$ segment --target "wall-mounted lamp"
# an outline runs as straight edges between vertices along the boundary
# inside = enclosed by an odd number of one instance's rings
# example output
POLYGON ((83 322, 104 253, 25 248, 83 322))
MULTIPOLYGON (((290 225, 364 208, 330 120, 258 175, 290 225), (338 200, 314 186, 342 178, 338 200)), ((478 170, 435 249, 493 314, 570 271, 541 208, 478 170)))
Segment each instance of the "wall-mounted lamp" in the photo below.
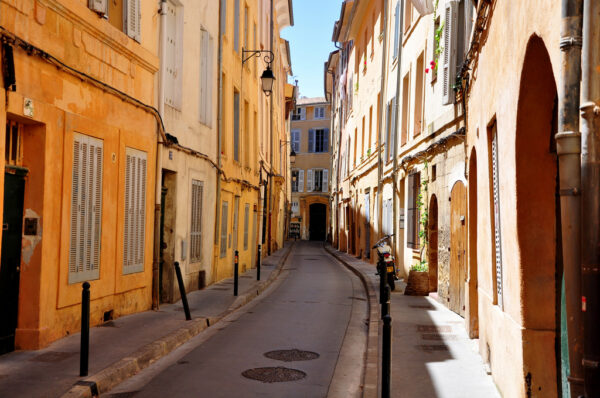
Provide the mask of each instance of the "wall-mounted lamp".
POLYGON ((275 77, 271 68, 271 64, 274 59, 274 53, 269 50, 248 50, 242 49, 242 65, 244 65, 247 61, 256 56, 259 56, 264 53, 264 61, 267 65, 261 76, 261 81, 262 89, 266 96, 269 96, 272 92, 275 77))

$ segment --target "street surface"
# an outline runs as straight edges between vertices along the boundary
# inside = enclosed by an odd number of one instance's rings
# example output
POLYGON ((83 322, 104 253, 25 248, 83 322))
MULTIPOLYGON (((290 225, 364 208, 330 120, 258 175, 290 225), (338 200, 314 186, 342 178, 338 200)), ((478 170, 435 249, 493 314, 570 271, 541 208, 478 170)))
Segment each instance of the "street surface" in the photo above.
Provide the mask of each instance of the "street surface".
POLYGON ((358 278, 325 252, 320 242, 299 242, 295 245, 279 278, 261 297, 207 330, 169 355, 120 385, 107 395, 115 397, 133 396, 138 397, 333 397, 355 397, 361 381, 366 334, 367 305, 364 290, 358 278), (268 358, 264 354, 276 350, 295 350, 309 351, 305 354, 294 351, 282 353, 286 359, 295 359, 294 354, 319 355, 316 359, 285 361, 268 358), (286 371, 280 367, 292 369, 290 376, 300 378, 293 381, 279 381, 286 371), (247 370, 268 382, 255 380, 242 376, 247 370), (258 368, 276 368, 263 371, 258 368))

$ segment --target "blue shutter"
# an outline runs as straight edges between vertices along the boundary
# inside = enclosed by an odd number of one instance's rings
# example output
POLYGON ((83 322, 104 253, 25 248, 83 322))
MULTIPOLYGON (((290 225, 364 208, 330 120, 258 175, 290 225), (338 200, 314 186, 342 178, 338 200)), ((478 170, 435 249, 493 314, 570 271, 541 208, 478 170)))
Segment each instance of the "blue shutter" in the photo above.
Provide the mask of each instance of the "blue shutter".
POLYGON ((325 130, 324 128, 323 146, 323 152, 328 152, 329 150, 329 130, 327 127, 325 130))
POLYGON ((315 152, 315 130, 313 129, 309 129, 308 144, 308 152, 315 152))

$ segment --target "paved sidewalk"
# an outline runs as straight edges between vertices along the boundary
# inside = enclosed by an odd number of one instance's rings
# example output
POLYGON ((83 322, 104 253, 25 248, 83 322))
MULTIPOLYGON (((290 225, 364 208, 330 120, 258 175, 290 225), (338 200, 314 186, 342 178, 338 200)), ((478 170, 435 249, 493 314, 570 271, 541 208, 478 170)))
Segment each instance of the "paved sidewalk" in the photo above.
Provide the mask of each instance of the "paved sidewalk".
MULTIPOLYGON (((401 280, 391 298, 392 334, 392 396, 406 398, 470 398, 493 398, 500 397, 491 377, 485 373, 483 361, 477 351, 477 341, 469 339, 464 326, 464 319, 430 297, 404 296, 405 285, 401 280)), ((326 249, 361 277, 372 296, 377 297, 374 304, 377 317, 381 316, 378 299, 379 280, 375 273, 375 266, 327 246, 326 249)), ((368 350, 374 350, 374 340, 369 338, 368 350)), ((377 338, 378 352, 381 343, 377 338)), ((372 333, 370 325, 369 336, 372 333)))
POLYGON ((79 378, 79 361, 80 333, 74 334, 52 343, 49 347, 36 351, 18 351, 0 356, 0 397, 59 397, 64 395, 70 397, 91 396, 91 386, 73 385, 82 381, 93 381, 100 393, 108 390, 170 352, 222 318, 250 301, 263 291, 278 275, 294 243, 288 242, 284 247, 262 261, 260 282, 256 281, 256 269, 251 269, 239 277, 239 296, 233 297, 233 279, 227 279, 201 290, 188 293, 188 299, 192 320, 186 321, 181 302, 161 306, 160 311, 149 311, 122 317, 90 330, 90 350, 89 377, 79 378))

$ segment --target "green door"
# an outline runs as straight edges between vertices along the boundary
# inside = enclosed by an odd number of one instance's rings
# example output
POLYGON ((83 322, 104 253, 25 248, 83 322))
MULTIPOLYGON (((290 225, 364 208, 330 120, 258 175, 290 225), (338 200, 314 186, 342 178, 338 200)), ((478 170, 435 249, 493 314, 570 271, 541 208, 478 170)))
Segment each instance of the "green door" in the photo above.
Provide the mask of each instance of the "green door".
POLYGON ((26 169, 7 168, 4 185, 4 198, 2 246, 0 269, 0 311, 0 355, 14 350, 14 340, 17 323, 21 253, 23 205, 26 169))

